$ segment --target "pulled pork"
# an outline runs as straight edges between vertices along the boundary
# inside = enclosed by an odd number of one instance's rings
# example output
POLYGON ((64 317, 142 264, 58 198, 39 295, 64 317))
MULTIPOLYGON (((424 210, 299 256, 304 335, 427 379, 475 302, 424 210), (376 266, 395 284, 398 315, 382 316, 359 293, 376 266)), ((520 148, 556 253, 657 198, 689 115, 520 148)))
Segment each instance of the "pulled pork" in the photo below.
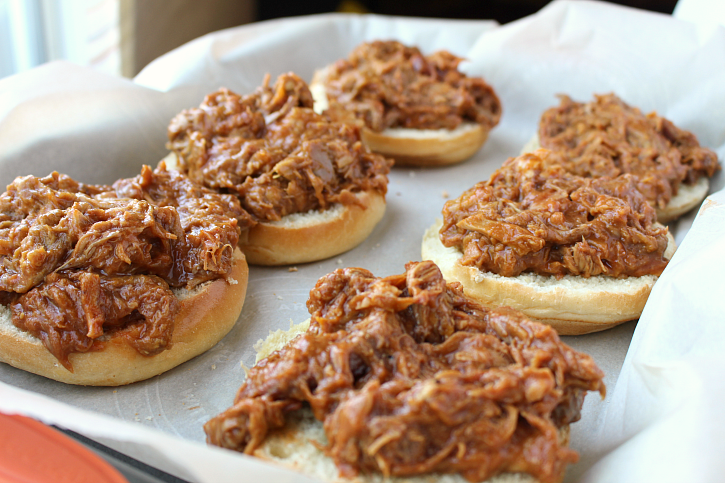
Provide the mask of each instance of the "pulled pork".
POLYGON ((101 348, 100 339, 106 331, 121 332, 140 353, 151 356, 169 346, 179 305, 169 286, 191 288, 205 281, 225 276, 231 271, 233 251, 239 239, 238 219, 245 214, 235 196, 221 195, 193 184, 182 174, 166 170, 163 163, 157 170, 145 166, 139 177, 118 181, 112 186, 92 186, 79 183, 64 175, 54 173, 44 178, 29 176, 17 178, 0 197, 0 301, 11 307, 15 326, 39 338, 64 366, 72 370, 67 354, 101 348))
POLYGON ((17 327, 40 339, 46 347, 68 370, 72 371, 72 366, 68 358, 69 353, 103 349, 102 336, 111 334, 121 335, 141 354, 149 356, 159 353, 170 345, 174 318, 180 307, 179 302, 163 280, 154 276, 139 275, 127 276, 103 276, 90 271, 52 273, 37 287, 22 295, 11 306, 13 322, 17 327))
POLYGON ((252 454, 269 432, 284 426, 286 418, 306 404, 323 424, 329 442, 322 450, 334 460, 342 475, 349 478, 359 473, 381 472, 387 476, 409 476, 424 473, 460 473, 470 481, 481 481, 502 472, 528 472, 544 483, 560 481, 567 464, 577 461, 577 454, 559 442, 557 429, 579 419, 584 396, 589 389, 604 394, 603 375, 591 358, 562 344, 554 330, 510 309, 488 309, 465 296, 459 283, 446 283, 436 265, 431 262, 410 262, 404 274, 379 279, 361 268, 339 269, 319 279, 307 303, 311 318, 309 330, 253 367, 237 395, 233 406, 204 425, 209 443, 252 454))
POLYGON ((31 176, 17 178, 0 197, 0 291, 24 293, 40 283, 52 272, 65 269, 92 268, 105 274, 136 274, 140 269, 152 274, 163 275, 173 269, 171 250, 173 240, 184 237, 177 213, 171 208, 160 209, 144 200, 118 199, 99 199, 98 194, 91 196, 81 191, 83 186, 64 175, 53 173, 44 179, 31 176))
POLYGON ((544 112, 539 125, 540 146, 563 154, 563 166, 569 171, 579 176, 592 177, 608 176, 615 177, 621 174, 632 174, 639 177, 637 187, 652 205, 663 209, 677 192, 681 183, 694 184, 703 176, 711 177, 720 167, 717 156, 713 151, 700 146, 694 134, 678 128, 671 122, 653 112, 645 116, 636 108, 631 107, 613 94, 595 96, 595 101, 588 103, 573 102, 568 96, 562 95, 560 105, 544 112))
POLYGON ((567 274, 586 277, 604 275, 615 277, 659 275, 668 262, 663 256, 668 243, 666 228, 655 226, 655 212, 638 190, 638 178, 629 174, 616 177, 584 178, 573 175, 560 165, 561 157, 546 150, 539 150, 509 160, 485 182, 480 182, 456 199, 446 202, 443 209, 443 225, 440 231, 440 240, 446 247, 458 247, 463 253, 459 263, 504 276, 516 276, 525 271, 560 277, 567 274))
POLYGON ((473 122, 483 125, 488 131, 499 123, 502 107, 492 88, 481 78, 470 78, 457 70, 462 59, 446 51, 440 51, 425 57, 416 47, 408 47, 396 41, 377 41, 362 44, 355 48, 347 59, 343 59, 328 67, 323 81, 329 104, 325 114, 334 120, 357 123, 378 132, 395 127, 423 129, 454 129, 464 122, 473 122))
POLYGON ((177 156, 184 170, 192 180, 213 189, 238 194, 244 209, 250 213, 254 221, 273 221, 289 214, 327 208, 334 203, 358 204, 355 193, 373 190, 385 196, 387 189, 387 175, 393 162, 371 152, 361 144, 359 128, 351 125, 331 122, 312 111, 313 99, 307 86, 295 73, 281 75, 271 88, 268 75, 263 84, 253 95, 240 96, 226 89, 208 95, 199 108, 185 110, 172 120, 168 129, 169 147, 177 156))
POLYGON ((174 263, 169 272, 160 275, 171 285, 175 287, 185 286, 191 288, 201 283, 227 275, 230 269, 234 250, 237 245, 240 231, 252 226, 254 222, 246 211, 241 208, 239 201, 234 195, 220 194, 196 184, 184 175, 174 170, 167 170, 165 164, 154 170, 145 165, 140 175, 134 178, 117 180, 113 185, 112 190, 103 194, 99 197, 129 198, 147 201, 160 209, 172 208, 178 215, 183 235, 176 239, 172 247, 172 256, 174 263))

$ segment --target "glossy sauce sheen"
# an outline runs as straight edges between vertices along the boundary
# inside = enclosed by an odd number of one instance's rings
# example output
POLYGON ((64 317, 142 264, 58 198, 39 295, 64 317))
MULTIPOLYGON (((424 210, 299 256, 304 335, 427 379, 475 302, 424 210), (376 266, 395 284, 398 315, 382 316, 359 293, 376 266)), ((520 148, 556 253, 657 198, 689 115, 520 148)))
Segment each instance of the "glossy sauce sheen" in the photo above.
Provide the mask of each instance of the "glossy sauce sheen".
POLYGON ((169 286, 192 288, 200 283, 226 276, 231 270, 233 252, 239 240, 239 219, 244 223, 245 214, 235 196, 218 194, 192 182, 181 173, 166 170, 163 164, 154 171, 146 165, 138 177, 118 181, 112 186, 88 186, 56 172, 42 179, 31 176, 17 178, 0 197, 0 302, 11 307, 13 324, 41 340, 48 349, 67 369, 72 370, 69 353, 102 349, 103 334, 122 336, 143 355, 154 355, 170 346, 174 318, 180 306, 169 286))
POLYGON ((307 85, 294 73, 281 75, 271 88, 268 84, 269 79, 253 94, 240 96, 226 89, 208 95, 200 107, 183 111, 173 119, 168 129, 169 148, 175 152, 184 170, 191 179, 212 189, 236 194, 253 221, 276 221, 286 215, 328 208, 337 202, 347 205, 360 203, 354 193, 373 190, 385 196, 392 161, 371 152, 361 144, 359 127, 330 121, 312 110, 313 100, 307 85))
POLYGON ((359 123, 376 132, 395 127, 423 129, 454 129, 465 121, 479 123, 489 130, 498 123, 501 113, 501 105, 492 88, 482 78, 470 78, 457 70, 462 59, 444 50, 425 57, 416 47, 408 47, 396 41, 377 41, 359 45, 347 59, 340 60, 328 68, 325 90, 329 101, 329 107, 325 114, 336 120, 359 123))
POLYGON ((588 390, 604 392, 603 375, 589 356, 577 352, 561 343, 555 331, 510 309, 487 309, 465 296, 459 283, 446 284, 437 266, 431 262, 410 262, 404 274, 378 279, 362 268, 342 268, 319 279, 307 303, 311 318, 309 330, 253 367, 237 395, 233 406, 204 425, 209 443, 252 454, 270 432, 285 425, 285 419, 306 404, 322 422, 329 442, 323 451, 334 460, 343 476, 377 472, 396 477, 427 473, 460 473, 470 481, 482 481, 501 472, 529 472, 543 483, 560 481, 567 464, 577 461, 577 454, 559 442, 556 429, 579 419, 584 396, 588 390))
POLYGON ((568 274, 586 277, 604 275, 615 277, 659 275, 667 264, 664 254, 667 244, 667 228, 654 226, 656 213, 638 190, 638 179, 631 175, 590 179, 569 174, 560 164, 561 157, 544 149, 507 160, 486 182, 480 182, 456 199, 446 202, 443 209, 443 225, 440 231, 441 242, 446 246, 459 248, 463 253, 459 263, 504 276, 516 276, 524 272, 560 276, 568 274))

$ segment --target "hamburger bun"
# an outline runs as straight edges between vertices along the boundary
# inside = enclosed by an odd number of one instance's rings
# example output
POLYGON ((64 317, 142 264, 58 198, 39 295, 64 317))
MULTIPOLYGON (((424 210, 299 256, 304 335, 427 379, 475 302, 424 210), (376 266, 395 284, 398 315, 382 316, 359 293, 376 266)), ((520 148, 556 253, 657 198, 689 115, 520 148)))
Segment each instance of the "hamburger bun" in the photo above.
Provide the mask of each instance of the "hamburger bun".
MULTIPOLYGON (((522 312, 532 318, 552 326, 561 335, 577 335, 600 331, 639 317, 658 276, 652 275, 620 279, 600 275, 587 278, 565 274, 560 280, 553 276, 545 276, 532 273, 523 273, 515 277, 507 277, 462 265, 458 261, 463 254, 456 247, 445 247, 437 236, 443 223, 439 220, 424 233, 422 248, 422 259, 436 262, 447 281, 459 281, 467 295, 487 306, 508 306, 522 312)), ((670 260, 676 248, 672 235, 668 233, 668 245, 664 257, 670 260)))
MULTIPOLYGON (((260 447, 255 450, 254 456, 264 460, 276 463, 326 482, 339 482, 376 483, 380 482, 421 483, 467 483, 466 479, 457 474, 429 474, 411 477, 386 478, 379 474, 370 474, 358 476, 353 479, 340 478, 339 471, 332 459, 326 456, 317 443, 324 445, 327 441, 322 423, 316 419, 309 408, 304 408, 295 412, 293 417, 288 416, 286 425, 281 429, 270 433, 260 447)), ((294 325, 287 331, 278 330, 270 333, 266 339, 258 341, 254 348, 257 352, 256 363, 265 358, 291 341, 298 335, 305 332, 309 326, 309 318, 305 321, 294 325)), ((486 480, 487 483, 537 483, 537 479, 527 473, 504 473, 486 480)), ((569 445, 569 425, 564 425, 559 430, 559 439, 562 445, 569 445)))
MULTIPOLYGON (((420 166, 427 167, 452 165, 463 161, 474 155, 483 145, 488 137, 489 129, 481 124, 473 122, 464 122, 453 130, 445 129, 434 129, 388 128, 380 132, 373 131, 366 127, 361 128, 362 139, 365 145, 372 151, 394 159, 397 166, 420 166)), ((329 105, 324 85, 327 74, 327 67, 316 72, 309 87, 315 101, 314 110, 321 114, 327 109, 329 105)))
MULTIPOLYGON (((661 209, 656 207, 657 220, 662 223, 667 223, 677 218, 700 205, 707 195, 709 188, 709 178, 702 176, 696 183, 691 185, 682 183, 679 187, 676 195, 672 197, 667 205, 661 209)), ((535 134, 523 147, 521 154, 535 151, 541 147, 538 134, 535 134)))
POLYGON ((264 265, 283 265, 309 262, 329 258, 349 250, 361 243, 373 230, 384 214, 386 206, 384 196, 376 191, 356 193, 360 204, 352 205, 336 204, 326 210, 292 214, 283 217, 278 221, 260 223, 248 230, 246 240, 243 232, 239 245, 251 264, 264 265))
MULTIPOLYGON (((316 210, 308 212, 291 214, 283 217, 280 221, 261 222, 241 234, 239 245, 250 264, 271 266, 304 263, 329 258, 352 249, 368 237, 385 213, 386 204, 384 196, 377 191, 357 192, 358 204, 350 205, 335 204, 326 210, 316 210)), ((162 160, 170 169, 179 169, 176 154, 171 152, 162 160)))
POLYGON ((102 386, 118 386, 150 378, 166 371, 210 349, 228 333, 237 321, 244 302, 248 279, 248 266, 243 253, 236 248, 233 257, 232 269, 227 277, 206 282, 192 289, 172 289, 180 302, 181 308, 175 319, 170 348, 152 356, 143 356, 120 337, 100 338, 104 343, 103 349, 96 351, 70 353, 69 358, 73 366, 73 373, 64 368, 37 338, 16 328, 12 322, 10 309, 0 304, 0 361, 20 369, 68 384, 102 386))

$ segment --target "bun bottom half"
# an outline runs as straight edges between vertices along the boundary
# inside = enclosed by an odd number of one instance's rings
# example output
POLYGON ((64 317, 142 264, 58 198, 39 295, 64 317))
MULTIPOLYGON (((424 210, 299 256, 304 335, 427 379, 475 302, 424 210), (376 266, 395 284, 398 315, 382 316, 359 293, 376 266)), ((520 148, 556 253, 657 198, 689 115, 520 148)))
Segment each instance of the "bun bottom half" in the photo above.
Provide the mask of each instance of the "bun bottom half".
MULTIPOLYGON (((701 177, 694 185, 680 184, 677 194, 671 198, 668 204, 663 208, 656 208, 657 220, 661 223, 667 223, 676 219, 700 205, 707 195, 709 188, 709 180, 705 177, 701 177)), ((538 134, 535 134, 523 147, 521 153, 533 152, 541 147, 538 134)))
POLYGON ((170 348, 153 356, 143 356, 119 337, 105 340, 103 350, 69 354, 69 359, 73 366, 73 373, 65 369, 37 338, 16 328, 12 323, 10 310, 0 304, 0 361, 26 371, 69 384, 99 386, 118 386, 150 378, 169 370, 211 348, 225 336, 235 324, 240 314, 246 293, 248 278, 248 268, 245 257, 240 250, 235 249, 232 270, 227 279, 219 279, 207 282, 192 289, 172 289, 182 305, 174 323, 174 329, 170 348))
POLYGON ((475 154, 483 145, 488 137, 488 130, 480 124, 467 122, 452 130, 442 129, 424 129, 390 128, 378 133, 365 128, 361 131, 364 144, 372 151, 394 159, 397 166, 415 166, 426 167, 445 166, 462 162, 475 154))
MULTIPOLYGON (((413 477, 393 477, 387 478, 380 474, 368 474, 350 478, 342 478, 332 459, 326 456, 315 443, 325 445, 327 441, 322 422, 316 420, 309 408, 303 408, 287 415, 286 425, 278 430, 270 431, 262 445, 254 451, 254 456, 267 461, 275 463, 326 482, 349 483, 467 483, 467 480, 458 474, 426 474, 413 477)), ((260 340, 254 347, 257 352, 257 362, 284 346, 298 335, 306 331, 309 326, 309 319, 292 327, 287 331, 278 330, 270 333, 266 340, 260 340)), ((485 483, 537 483, 537 479, 527 473, 504 473, 488 479, 485 483)), ((559 428, 559 439, 562 445, 569 445, 569 425, 559 428)))
POLYGON ((239 244, 250 264, 263 265, 284 265, 309 262, 326 259, 352 249, 367 238, 384 215, 386 206, 384 196, 379 193, 371 191, 356 194, 361 205, 345 205, 337 204, 326 210, 287 215, 278 221, 260 223, 249 230, 246 236, 243 232, 239 244))
MULTIPOLYGON (((443 223, 439 220, 424 233, 422 248, 422 260, 433 260, 439 267, 446 281, 460 281, 466 294, 486 306, 507 306, 520 311, 534 319, 552 326, 560 335, 579 335, 604 330, 639 317, 658 277, 654 275, 621 279, 604 276, 584 277, 567 275, 559 279, 552 276, 544 276, 532 273, 524 273, 516 277, 505 277, 457 263, 463 254, 457 248, 444 246, 437 235, 443 223)), ((670 259, 675 249, 675 241, 668 232, 669 243, 664 256, 670 259)))

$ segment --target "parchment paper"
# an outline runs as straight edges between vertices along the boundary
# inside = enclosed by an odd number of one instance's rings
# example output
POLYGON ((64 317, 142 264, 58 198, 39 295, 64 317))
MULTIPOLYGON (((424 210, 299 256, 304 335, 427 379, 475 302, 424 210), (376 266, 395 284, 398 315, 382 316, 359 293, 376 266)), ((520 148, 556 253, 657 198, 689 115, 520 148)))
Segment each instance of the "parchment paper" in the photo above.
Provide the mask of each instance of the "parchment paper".
MULTIPOLYGON (((666 16, 595 2, 558 1, 533 16, 501 27, 490 21, 452 21, 334 15, 279 20, 232 29, 202 37, 154 61, 133 81, 109 77, 66 63, 55 63, 0 81, 0 183, 8 184, 15 176, 63 171, 82 181, 110 183, 117 178, 137 175, 142 163, 153 165, 165 155, 166 127, 177 111, 200 104, 204 95, 223 85, 244 94, 260 85, 263 75, 294 71, 309 81, 314 70, 344 56, 361 41, 387 37, 419 45, 425 53, 444 48, 470 59, 463 68, 490 81, 503 101, 504 115, 483 149, 462 165, 439 169, 395 169, 391 172, 386 215, 369 238, 358 247, 330 260, 297 266, 297 270, 251 267, 248 294, 242 314, 232 333, 207 353, 151 380, 119 388, 90 388, 67 386, 0 364, 0 411, 24 413, 78 432, 189 481, 215 482, 265 478, 271 481, 303 481, 301 476, 234 453, 204 446, 202 423, 229 406, 244 374, 240 364, 253 365, 253 343, 271 331, 305 319, 307 294, 319 277, 342 266, 362 266, 381 276, 402 272, 405 262, 420 259, 421 234, 439 216, 443 203, 491 174, 507 157, 516 155, 535 130, 541 111, 558 103, 555 94, 564 92, 579 100, 590 100, 593 93, 614 92, 646 112, 654 110, 695 133, 703 144, 725 154, 725 28, 701 29, 666 16)), ((604 401, 591 394, 585 402, 582 420, 572 426, 572 446, 580 452, 582 461, 568 470, 566 481, 649 481, 648 475, 657 474, 660 481, 716 481, 723 468, 721 438, 725 419, 716 411, 725 387, 719 376, 725 366, 718 350, 725 335, 720 327, 725 297, 718 275, 724 271, 721 253, 725 242, 723 196, 712 199, 655 288, 642 318, 602 333, 563 339, 569 344, 592 355, 605 372, 609 393, 604 401), (697 478, 682 478, 697 468, 697 478)), ((681 243, 694 217, 693 213, 670 227, 681 243)), ((712 181, 713 192, 722 188, 722 174, 712 181)))

